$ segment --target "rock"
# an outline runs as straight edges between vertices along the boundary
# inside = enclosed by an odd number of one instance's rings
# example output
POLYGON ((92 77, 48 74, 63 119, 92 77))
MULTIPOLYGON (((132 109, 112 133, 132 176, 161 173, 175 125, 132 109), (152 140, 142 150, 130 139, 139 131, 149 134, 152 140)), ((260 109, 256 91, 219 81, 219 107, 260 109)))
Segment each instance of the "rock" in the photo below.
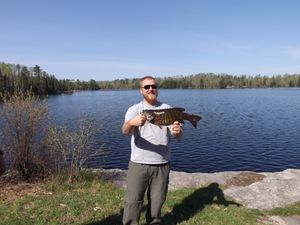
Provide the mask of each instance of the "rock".
POLYGON ((269 217, 259 218, 258 220, 258 224, 261 225, 299 225, 300 223, 300 216, 267 216, 269 217))
POLYGON ((241 172, 227 181, 226 186, 247 186, 253 183, 263 180, 266 176, 262 174, 257 173, 253 172, 245 171, 243 172, 241 172))
POLYGON ((281 217, 282 220, 288 225, 299 225, 300 223, 300 216, 289 216, 287 217, 281 217))
POLYGON ((240 187, 234 186, 227 188, 229 189, 224 190, 224 194, 231 197, 236 201, 242 204, 247 207, 262 210, 268 210, 277 207, 283 207, 289 204, 294 203, 300 201, 300 170, 292 169, 288 169, 282 172, 268 173, 263 173, 266 177, 262 180, 249 185, 250 186, 240 187))
POLYGON ((231 179, 235 176, 241 172, 227 172, 205 173, 189 173, 183 172, 171 171, 170 173, 169 186, 169 190, 175 190, 185 188, 196 188, 200 187, 207 186, 212 183, 217 183, 220 185, 225 185, 227 181, 231 179))
POLYGON ((286 223, 281 217, 277 216, 269 216, 271 217, 266 217, 261 220, 259 220, 259 224, 264 225, 287 225, 286 223))
MULTIPOLYGON (((248 171, 234 171, 210 173, 191 173, 172 171, 170 172, 169 189, 171 191, 184 188, 196 188, 207 187, 213 183, 217 183, 221 188, 225 195, 231 197, 234 201, 243 205, 249 208, 253 208, 261 210, 266 210, 278 207, 284 207, 290 204, 300 201, 300 170, 294 169, 288 169, 280 172, 268 173, 259 173, 248 171)), ((101 178, 105 180, 110 181, 122 188, 126 188, 126 170, 116 170, 103 170, 101 178)))
MULTIPOLYGON (((202 187, 208 185, 212 183, 225 184, 229 180, 241 172, 228 172, 206 173, 189 173, 183 172, 171 171, 170 173, 169 186, 169 190, 175 190, 185 188, 195 188, 202 187)), ((103 180, 111 182, 122 188, 126 189, 126 177, 127 171, 118 169, 108 169, 102 171, 100 176, 103 180)), ((98 170, 90 170, 95 172, 98 170)))
POLYGON ((124 189, 126 188, 126 177, 127 171, 125 170, 116 169, 112 169, 100 170, 100 171, 97 169, 89 169, 89 170, 98 175, 99 175, 100 179, 114 183, 115 185, 124 189))

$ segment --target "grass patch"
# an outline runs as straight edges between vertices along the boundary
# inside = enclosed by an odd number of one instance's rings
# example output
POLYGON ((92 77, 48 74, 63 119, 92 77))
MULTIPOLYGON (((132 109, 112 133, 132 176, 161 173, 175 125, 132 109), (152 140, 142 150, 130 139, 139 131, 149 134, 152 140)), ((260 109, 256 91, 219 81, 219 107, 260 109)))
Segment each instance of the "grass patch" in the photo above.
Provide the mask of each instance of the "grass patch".
MULTIPOLYGON (((86 176, 78 182, 71 184, 58 180, 38 184, 37 191, 31 191, 13 200, 8 200, 4 198, 0 198, 0 224, 74 224, 97 225, 121 225, 124 196, 124 191, 108 182, 104 182, 90 176, 86 176)), ((269 215, 300 215, 300 202, 285 208, 280 208, 267 212, 262 212, 244 207, 224 196, 222 191, 217 184, 211 184, 210 186, 197 189, 185 189, 169 192, 167 199, 162 211, 164 225, 171 225, 175 224, 186 225, 256 225, 258 218, 269 215)), ((141 216, 141 224, 145 224, 145 206, 141 216)))
POLYGON ((268 213, 271 215, 274 215, 287 216, 300 215, 300 202, 299 202, 292 204, 284 208, 276 208, 272 210, 271 209, 268 213))
POLYGON ((62 183, 57 181, 44 184, 42 189, 43 191, 35 195, 27 195, 13 202, 9 203, 2 201, 0 203, 0 218, 2 218, 0 224, 77 224, 90 223, 104 219, 108 217, 112 214, 120 214, 120 210, 123 205, 123 191, 111 184, 102 182, 98 180, 94 180, 92 181, 83 181, 73 184, 62 183))
POLYGON ((209 186, 196 189, 184 189, 172 192, 169 193, 167 202, 164 207, 164 224, 171 224, 208 225, 248 225, 255 224, 257 219, 261 215, 260 211, 248 209, 224 197, 222 190, 218 188, 217 184, 213 184, 209 186))

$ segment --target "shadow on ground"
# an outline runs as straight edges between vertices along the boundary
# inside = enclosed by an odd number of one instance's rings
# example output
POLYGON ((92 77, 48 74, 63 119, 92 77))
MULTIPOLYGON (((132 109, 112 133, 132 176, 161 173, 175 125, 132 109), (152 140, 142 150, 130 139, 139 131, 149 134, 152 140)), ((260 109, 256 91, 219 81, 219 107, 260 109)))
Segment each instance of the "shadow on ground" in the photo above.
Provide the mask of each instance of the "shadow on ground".
POLYGON ((205 206, 213 204, 228 206, 228 205, 233 204, 239 206, 241 205, 232 201, 227 201, 224 196, 223 192, 220 188, 218 183, 211 183, 209 186, 200 188, 196 190, 191 194, 182 200, 182 202, 174 206, 171 212, 166 214, 163 218, 163 223, 161 224, 168 225, 174 225, 181 222, 188 220, 201 211, 205 206))
MULTIPOLYGON (((220 188, 218 183, 211 183, 209 186, 200 188, 196 190, 191 194, 185 198, 178 204, 173 207, 172 211, 163 216, 162 221, 162 225, 175 225, 184 221, 188 220, 201 211, 204 207, 208 205, 215 204, 227 206, 231 204, 239 206, 241 205, 232 201, 227 201, 224 196, 223 192, 220 188)), ((112 215, 100 221, 86 224, 87 225, 122 225, 122 210, 120 213, 112 215)), ((142 209, 144 210, 147 208, 145 207, 142 209)))

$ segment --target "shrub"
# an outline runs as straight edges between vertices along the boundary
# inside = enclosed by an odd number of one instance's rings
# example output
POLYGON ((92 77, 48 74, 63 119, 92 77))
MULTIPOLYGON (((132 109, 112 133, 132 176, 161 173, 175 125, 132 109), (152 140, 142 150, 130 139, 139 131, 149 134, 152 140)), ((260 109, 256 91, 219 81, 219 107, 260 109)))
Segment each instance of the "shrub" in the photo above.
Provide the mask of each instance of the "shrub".
POLYGON ((96 146, 95 135, 97 130, 95 121, 86 117, 81 116, 78 129, 71 132, 66 127, 54 125, 51 121, 48 112, 48 106, 46 100, 41 100, 35 96, 30 92, 18 92, 13 95, 2 95, 3 103, 0 113, 0 143, 3 151, 8 163, 8 169, 17 171, 22 177, 27 179, 36 178, 43 178, 50 175, 56 175, 60 173, 62 168, 67 171, 69 183, 77 180, 83 167, 89 158, 98 155, 103 155, 102 147, 96 150, 93 148, 96 146), (94 153, 91 155, 92 149, 94 153))
POLYGON ((46 101, 39 100, 29 92, 16 92, 15 94, 2 96, 3 101, 2 110, 0 113, 1 122, 0 120, 1 128, 0 134, 1 140, 1 146, 8 163, 8 169, 17 170, 24 178, 29 179, 38 176, 44 176, 51 172, 51 168, 47 152, 43 147, 41 140, 45 135, 48 119, 48 109, 46 101))
POLYGON ((81 170, 83 169, 87 162, 91 157, 104 155, 104 151, 102 145, 99 149, 95 149, 96 144, 95 135, 98 130, 96 126, 95 120, 89 119, 85 116, 81 116, 78 124, 78 128, 73 132, 69 131, 66 126, 53 126, 49 127, 48 132, 46 143, 47 148, 52 152, 57 152, 56 156, 61 156, 61 160, 55 160, 61 164, 55 166, 59 172, 63 168, 67 168, 68 180, 70 183, 78 180, 80 175, 81 170))

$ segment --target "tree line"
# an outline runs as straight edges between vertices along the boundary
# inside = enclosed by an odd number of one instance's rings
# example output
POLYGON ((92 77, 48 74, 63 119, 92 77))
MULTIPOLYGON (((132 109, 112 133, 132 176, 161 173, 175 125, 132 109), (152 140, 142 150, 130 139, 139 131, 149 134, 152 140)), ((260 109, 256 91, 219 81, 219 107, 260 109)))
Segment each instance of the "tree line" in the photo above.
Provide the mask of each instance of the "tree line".
MULTIPOLYGON (((77 90, 88 90, 111 89, 138 89, 140 85, 139 82, 139 78, 127 79, 118 79, 111 81, 96 81, 92 79, 88 81, 73 80, 67 79, 58 79, 53 75, 48 74, 37 65, 31 68, 24 66, 12 64, 0 63, 0 93, 13 93, 17 91, 30 91, 38 95, 58 94, 62 93, 71 92, 77 90)), ((187 76, 157 77, 157 81, 159 88, 166 89, 195 89, 240 88, 269 88, 292 87, 300 87, 300 74, 290 74, 267 76, 258 75, 254 76, 244 75, 237 76, 226 74, 204 73, 198 73, 200 74, 189 75, 187 76)))
MULTIPOLYGON (((254 76, 240 75, 242 76, 235 76, 227 74, 201 73, 198 73, 200 74, 185 76, 177 76, 171 77, 157 78, 157 83, 159 88, 168 89, 197 89, 238 88, 269 88, 292 87, 300 87, 300 74, 290 74, 267 76, 258 75, 254 76)), ((139 88, 139 79, 119 79, 112 81, 100 81, 99 84, 100 89, 135 89, 139 88)))
POLYGON ((57 94, 69 92, 76 90, 96 90, 100 88, 98 84, 95 80, 85 81, 65 79, 58 79, 53 75, 48 74, 47 72, 43 71, 39 65, 34 66, 33 68, 29 68, 18 64, 9 64, 2 62, 0 65, 0 94, 7 93, 13 94, 17 91, 25 92, 30 91, 36 95, 40 95, 57 94))

